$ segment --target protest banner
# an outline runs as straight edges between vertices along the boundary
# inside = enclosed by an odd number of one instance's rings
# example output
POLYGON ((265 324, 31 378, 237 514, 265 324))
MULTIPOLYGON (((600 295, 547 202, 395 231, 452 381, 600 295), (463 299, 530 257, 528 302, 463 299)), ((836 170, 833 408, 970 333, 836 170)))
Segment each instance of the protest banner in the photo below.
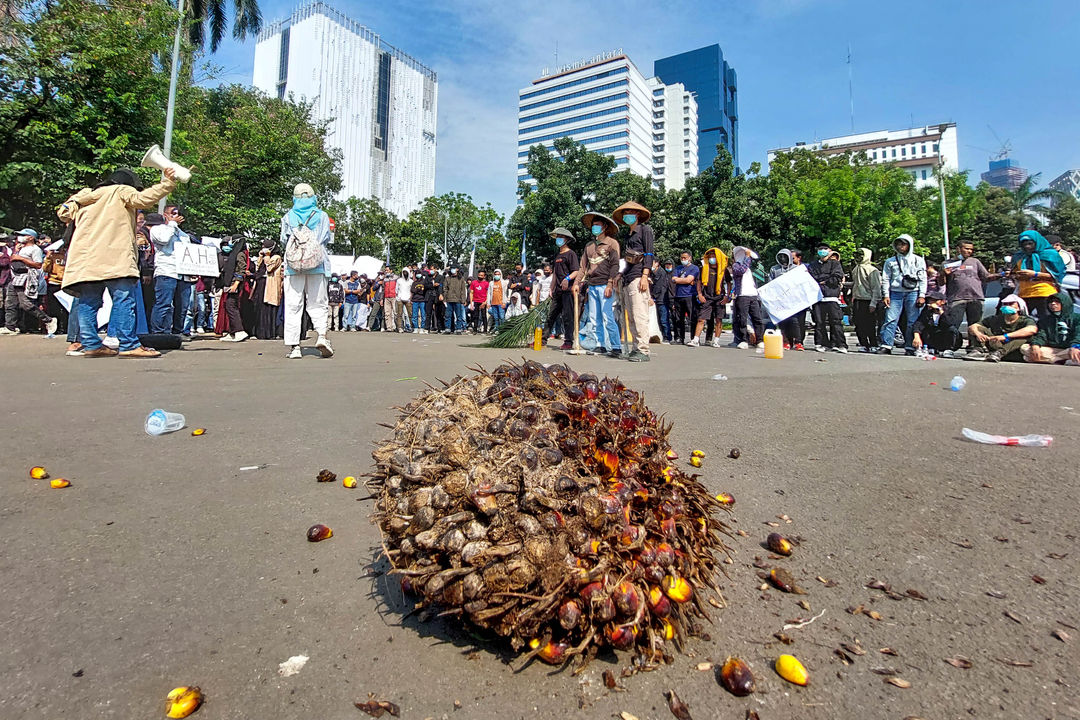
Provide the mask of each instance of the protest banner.
POLYGON ((812 278, 804 265, 799 265, 759 288, 760 301, 768 313, 773 323, 778 323, 820 301, 823 297, 818 283, 812 278))

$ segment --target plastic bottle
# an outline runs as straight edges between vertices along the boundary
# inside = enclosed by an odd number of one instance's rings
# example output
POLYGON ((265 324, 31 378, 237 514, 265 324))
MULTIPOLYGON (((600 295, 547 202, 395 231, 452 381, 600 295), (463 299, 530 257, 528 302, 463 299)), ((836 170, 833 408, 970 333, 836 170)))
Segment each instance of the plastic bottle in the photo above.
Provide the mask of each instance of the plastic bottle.
POLYGON ((975 442, 987 444, 1013 446, 1036 447, 1049 447, 1053 440, 1052 436, 1034 434, 1022 436, 1001 436, 975 431, 965 427, 961 429, 964 437, 975 442))
POLYGON ((962 376, 958 375, 953 377, 951 381, 949 386, 951 391, 958 392, 964 388, 966 384, 966 380, 962 376))
POLYGON ((541 351, 544 345, 543 340, 543 330, 539 327, 535 327, 533 335, 533 351, 541 351))
POLYGON ((186 421, 184 414, 167 412, 161 409, 154 409, 147 417, 145 423, 145 430, 148 435, 155 436, 177 431, 184 427, 186 421))

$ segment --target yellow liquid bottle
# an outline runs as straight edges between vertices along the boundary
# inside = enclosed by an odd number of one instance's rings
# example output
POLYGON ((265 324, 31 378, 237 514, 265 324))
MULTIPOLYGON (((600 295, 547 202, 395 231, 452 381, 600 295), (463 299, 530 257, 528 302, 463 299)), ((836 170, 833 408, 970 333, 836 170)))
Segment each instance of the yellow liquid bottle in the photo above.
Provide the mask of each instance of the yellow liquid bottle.
POLYGON ((539 327, 534 328, 533 347, 533 351, 541 351, 543 347, 543 330, 539 327))

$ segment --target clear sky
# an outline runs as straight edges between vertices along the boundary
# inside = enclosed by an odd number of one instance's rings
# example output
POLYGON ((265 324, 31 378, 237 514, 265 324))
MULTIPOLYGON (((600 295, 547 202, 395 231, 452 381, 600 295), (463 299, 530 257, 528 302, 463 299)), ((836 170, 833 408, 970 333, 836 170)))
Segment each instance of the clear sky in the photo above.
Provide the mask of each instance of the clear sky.
MULTIPOLYGON (((517 92, 556 60, 563 64, 621 46, 647 77, 654 59, 718 42, 738 76, 741 166, 766 161, 767 149, 851 132, 846 51, 850 43, 854 60, 855 130, 861 132, 949 121, 957 122, 961 168, 971 170, 975 182, 1001 141, 1012 142, 1012 157, 1046 182, 1080 163, 1080 0, 912 0, 888 3, 863 0, 670 0, 666 2, 549 0, 523 2, 500 0, 415 0, 374 3, 334 0, 333 5, 436 71, 440 79, 436 192, 461 191, 508 214, 515 206, 517 92)), ((211 60, 225 69, 222 81, 250 83, 255 41, 228 41, 211 60)), ((295 5, 282 0, 262 0, 265 22, 287 16, 295 5)))

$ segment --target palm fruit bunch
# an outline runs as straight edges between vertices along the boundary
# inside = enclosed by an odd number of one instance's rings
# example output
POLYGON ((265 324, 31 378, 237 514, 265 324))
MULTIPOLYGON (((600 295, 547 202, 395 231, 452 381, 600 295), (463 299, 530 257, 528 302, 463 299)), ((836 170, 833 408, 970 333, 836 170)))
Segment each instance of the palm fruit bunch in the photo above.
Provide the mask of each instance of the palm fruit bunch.
POLYGON ((681 650, 687 637, 701 634, 701 619, 708 620, 707 605, 724 606, 715 578, 720 556, 730 554, 721 537, 731 533, 717 515, 731 510, 668 459, 670 426, 646 406, 642 396, 618 380, 577 373, 565 365, 546 366, 528 361, 476 372, 424 392, 403 408, 389 438, 373 452, 376 468, 369 483, 378 501, 373 519, 381 529, 384 550, 406 593, 416 597, 416 607, 459 618, 466 624, 507 638, 514 649, 557 665, 579 656, 584 664, 604 647, 633 652, 635 665, 648 667, 671 658, 670 647, 681 650))

